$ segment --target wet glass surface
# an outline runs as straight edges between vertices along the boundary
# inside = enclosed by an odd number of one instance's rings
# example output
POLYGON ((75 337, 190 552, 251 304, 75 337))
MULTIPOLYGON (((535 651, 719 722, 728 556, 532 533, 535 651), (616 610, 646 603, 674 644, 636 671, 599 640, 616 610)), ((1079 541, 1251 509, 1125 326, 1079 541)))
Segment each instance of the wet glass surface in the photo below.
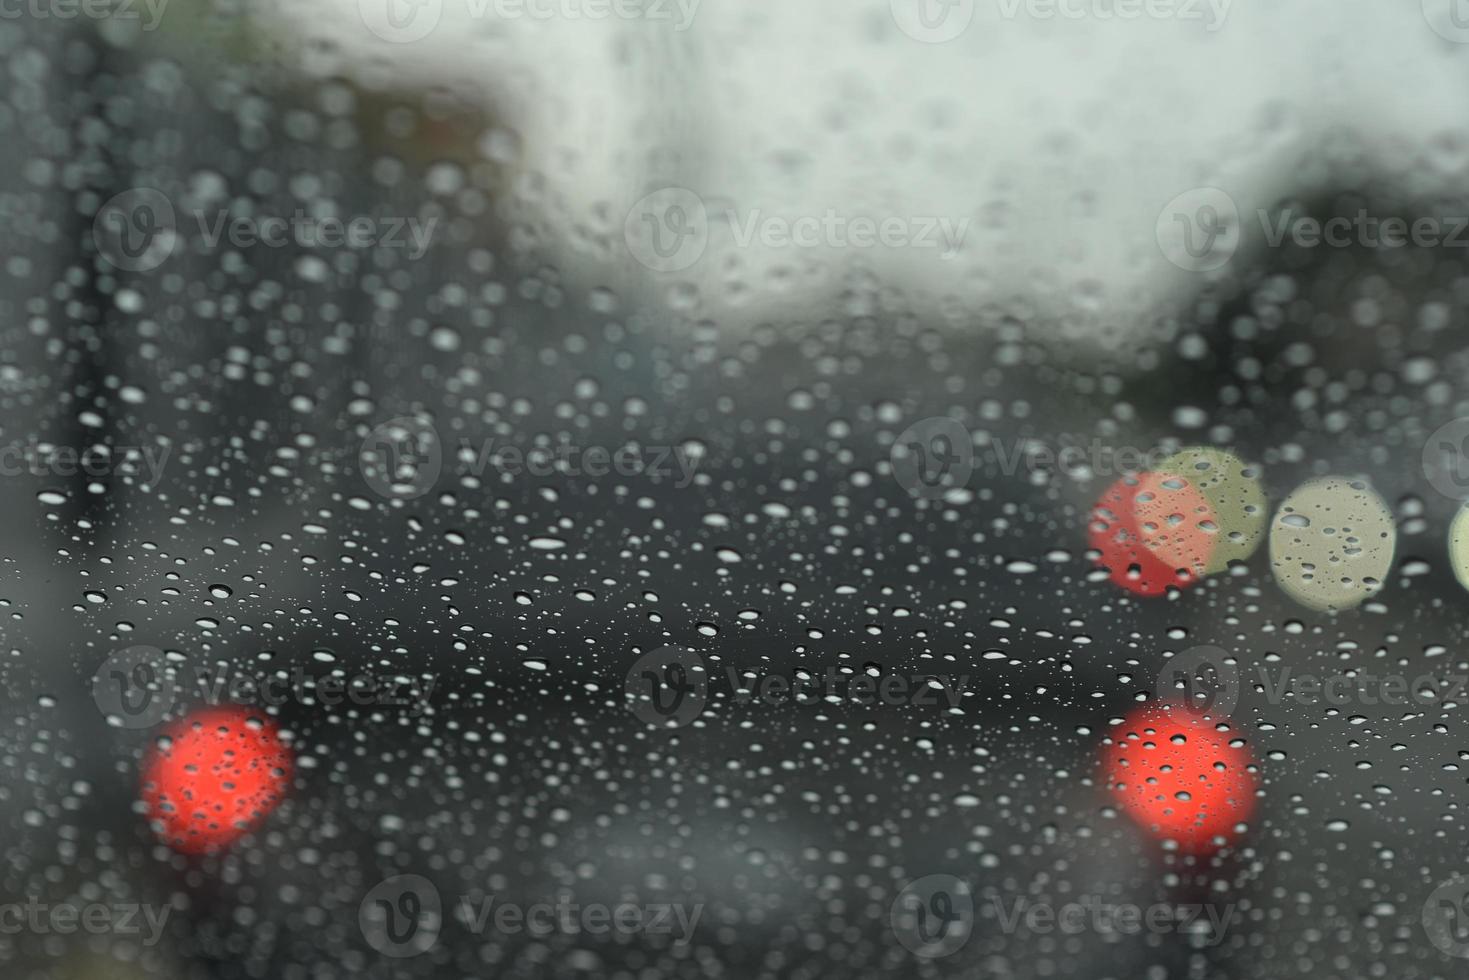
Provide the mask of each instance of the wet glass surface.
POLYGON ((537 3, 90 4, 31 0, 0 15, 0 215, 0 624, 5 706, 0 732, 0 959, 4 976, 82 980, 399 977, 1453 977, 1469 955, 1469 875, 1462 866, 1469 419, 1463 63, 1469 20, 1450 4, 1012 3, 537 3))

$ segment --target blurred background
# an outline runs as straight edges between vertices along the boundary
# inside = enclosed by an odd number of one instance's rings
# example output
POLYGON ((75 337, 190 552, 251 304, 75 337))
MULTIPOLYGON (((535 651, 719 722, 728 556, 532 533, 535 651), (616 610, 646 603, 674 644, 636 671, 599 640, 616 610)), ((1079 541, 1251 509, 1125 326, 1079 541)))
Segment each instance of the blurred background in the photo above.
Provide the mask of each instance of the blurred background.
POLYGON ((1446 977, 1462 975, 1464 946, 1442 943, 1432 911, 1463 865, 1465 615, 1455 527, 1468 414, 1469 7, 1450 1, 821 0, 811 3, 325 0, 302 3, 28 1, 1 9, 0 462, 2 674, 0 944, 5 976, 78 980, 400 977, 1446 977), (1248 803, 1207 848, 1161 840, 1112 793, 1103 757, 1176 654, 1220 647, 1241 684, 1220 731, 1251 758, 1248 803), (1195 445, 1229 451, 1251 467, 1226 493, 1264 496, 1235 522, 1199 521, 1240 553, 1144 590, 1093 532, 1122 447, 1156 460, 1195 445), (201 793, 197 769, 158 769, 191 713, 223 699, 257 716, 235 753, 277 733, 292 761, 207 849, 179 844, 148 785, 201 793), (727 677, 828 671, 966 677, 958 704, 767 703, 736 698, 727 677), (559 902, 700 910, 687 935, 479 929, 460 912, 489 898, 520 907, 559 902), (1143 908, 1201 903, 1231 915, 1225 933, 1006 924, 1017 902, 1055 909, 1087 898, 1143 908), (698 718, 664 723, 635 710, 640 657, 670 645, 694 652, 708 671, 698 718), (1281 698, 1260 680, 1288 669, 1320 677, 1429 676, 1439 693, 1408 705, 1281 698), (930 875, 972 898, 955 949, 915 948, 894 906, 930 875), (904 477, 906 434, 936 417, 961 425, 963 469, 935 492, 904 477), (1347 545, 1318 576, 1291 546, 1345 512, 1347 545), (305 676, 279 697, 208 695, 184 679, 305 676), (413 696, 352 701, 317 690, 322 678, 378 678, 413 696), (426 929, 404 950, 365 911, 386 882, 389 908, 426 929), (38 905, 109 909, 92 932, 28 917, 38 905), (1291 494, 1327 475, 1359 484, 1347 497, 1291 494), (1079 465, 1027 461, 1026 448, 1082 447, 1079 465), (403 875, 443 904, 439 920, 402 898, 403 875), (1298 223, 1336 220, 1329 244, 1298 223), (595 473, 598 451, 631 462, 595 473))

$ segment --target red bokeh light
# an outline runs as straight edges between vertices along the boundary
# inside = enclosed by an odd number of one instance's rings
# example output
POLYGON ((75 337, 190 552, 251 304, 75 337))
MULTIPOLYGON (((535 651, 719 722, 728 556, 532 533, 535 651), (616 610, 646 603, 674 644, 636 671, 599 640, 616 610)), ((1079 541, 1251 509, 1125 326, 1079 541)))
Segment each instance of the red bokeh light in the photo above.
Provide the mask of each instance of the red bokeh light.
POLYGON ((1110 580, 1136 594, 1146 596, 1162 595, 1170 585, 1182 588, 1194 584, 1204 575, 1216 538, 1215 511, 1206 496, 1190 482, 1174 475, 1150 472, 1120 478, 1105 491, 1093 507, 1089 528, 1089 546, 1100 553, 1099 564, 1110 571, 1110 580))
POLYGON ((1102 778, 1128 817, 1158 840, 1175 840, 1182 851, 1197 853, 1214 849, 1214 838, 1233 839, 1236 824, 1247 821, 1254 812, 1257 778, 1250 768, 1254 760, 1247 748, 1230 744, 1231 736, 1218 730, 1214 721, 1205 719, 1181 705, 1147 705, 1133 712, 1112 732, 1112 744, 1102 747, 1102 778))
POLYGON ((151 750, 144 764, 141 792, 148 814, 164 841, 177 850, 187 853, 213 852, 228 846, 259 823, 280 803, 292 777, 294 760, 291 749, 282 742, 277 726, 262 715, 238 706, 199 710, 171 726, 151 750))

